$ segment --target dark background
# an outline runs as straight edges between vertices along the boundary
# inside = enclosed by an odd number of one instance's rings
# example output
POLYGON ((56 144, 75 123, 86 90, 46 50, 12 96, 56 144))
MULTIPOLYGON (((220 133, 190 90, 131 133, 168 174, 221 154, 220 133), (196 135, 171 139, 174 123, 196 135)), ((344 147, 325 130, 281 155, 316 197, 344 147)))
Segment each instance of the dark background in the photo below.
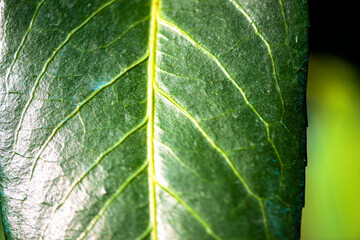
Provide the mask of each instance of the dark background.
POLYGON ((358 1, 350 1, 348 0, 338 1, 308 0, 309 8, 310 25, 309 34, 310 54, 314 53, 329 54, 338 56, 354 63, 359 69, 360 65, 360 9, 358 6, 358 1))

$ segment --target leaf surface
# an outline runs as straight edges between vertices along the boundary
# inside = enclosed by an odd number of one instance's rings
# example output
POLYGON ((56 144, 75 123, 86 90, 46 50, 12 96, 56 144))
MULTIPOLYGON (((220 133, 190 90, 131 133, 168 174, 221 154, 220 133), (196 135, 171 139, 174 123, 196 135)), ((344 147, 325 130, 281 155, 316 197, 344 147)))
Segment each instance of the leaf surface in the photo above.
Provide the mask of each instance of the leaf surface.
POLYGON ((2 209, 7 239, 246 239, 298 239, 303 198, 306 117, 304 100, 307 46, 307 6, 305 1, 259 0, 250 1, 230 0, 197 1, 191 0, 153 0, 69 1, 61 0, 19 1, 5 0, 0 3, 1 43, 0 143, 2 178, 2 209))

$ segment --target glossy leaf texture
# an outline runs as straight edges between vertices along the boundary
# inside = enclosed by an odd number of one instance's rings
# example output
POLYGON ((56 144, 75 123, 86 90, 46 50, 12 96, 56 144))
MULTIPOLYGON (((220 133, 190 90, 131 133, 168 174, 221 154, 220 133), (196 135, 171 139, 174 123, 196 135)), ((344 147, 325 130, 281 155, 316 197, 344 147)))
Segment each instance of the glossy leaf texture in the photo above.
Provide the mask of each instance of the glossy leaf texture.
POLYGON ((197 239, 297 239, 299 234, 304 185, 306 112, 304 104, 307 56, 307 2, 302 0, 130 0, 56 0, 26 1, 2 0, 1 5, 1 93, 0 138, 2 181, 2 211, 7 239, 197 239))

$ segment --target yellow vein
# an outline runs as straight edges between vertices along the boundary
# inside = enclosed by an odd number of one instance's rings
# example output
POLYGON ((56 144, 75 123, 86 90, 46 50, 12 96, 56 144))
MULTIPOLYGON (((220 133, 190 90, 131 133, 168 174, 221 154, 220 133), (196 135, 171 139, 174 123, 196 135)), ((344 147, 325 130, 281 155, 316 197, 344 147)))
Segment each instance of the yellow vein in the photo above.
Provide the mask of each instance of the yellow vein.
MULTIPOLYGON (((59 208, 63 205, 77 185, 81 183, 86 176, 96 167, 102 162, 103 158, 117 148, 122 144, 132 135, 141 129, 147 122, 147 116, 142 122, 131 130, 126 134, 117 142, 102 153, 98 156, 95 162, 80 176, 77 180, 73 182, 64 196, 60 201, 60 202, 54 209, 51 214, 49 218, 47 218, 51 220, 59 208)), ((42 236, 44 236, 45 232, 49 226, 49 222, 43 229, 42 232, 42 236)))
POLYGON ((288 44, 289 38, 289 31, 287 21, 286 22, 285 8, 282 0, 279 0, 279 2, 281 6, 282 13, 285 27, 286 33, 286 39, 285 43, 288 44))
POLYGON ((267 221, 266 214, 263 202, 263 199, 259 199, 258 202, 259 200, 259 204, 262 216, 263 216, 263 222, 265 230, 265 233, 266 239, 270 239, 269 230, 267 221))
POLYGON ((221 56, 225 55, 229 53, 239 46, 241 42, 243 42, 247 40, 253 36, 257 35, 258 34, 255 33, 251 34, 242 38, 239 39, 237 43, 226 52, 219 55, 220 56, 221 56))
POLYGON ((146 118, 138 125, 131 130, 126 134, 117 142, 102 153, 98 156, 96 160, 79 178, 72 184, 67 192, 56 208, 56 210, 60 208, 63 205, 74 189, 91 171, 101 163, 105 156, 106 156, 117 148, 122 144, 132 135, 138 131, 143 127, 144 127, 147 122, 147 118, 146 118))
POLYGON ((156 182, 156 186, 157 185, 181 204, 204 228, 208 234, 212 237, 217 240, 221 240, 221 238, 215 234, 211 227, 200 215, 183 200, 175 193, 159 183, 160 182, 156 182))
POLYGON ((94 227, 99 220, 103 216, 114 201, 126 188, 127 186, 146 169, 148 165, 148 161, 146 161, 141 167, 125 180, 125 181, 111 197, 106 201, 104 205, 97 214, 90 222, 88 226, 86 228, 80 235, 77 239, 77 240, 81 240, 85 238, 90 232, 94 227))
POLYGON ((35 81, 34 85, 31 91, 30 96, 21 114, 19 122, 16 131, 15 129, 14 144, 14 149, 15 147, 17 142, 18 136, 20 130, 26 113, 34 97, 35 93, 36 90, 39 84, 40 80, 45 73, 48 66, 52 61, 57 54, 70 40, 73 35, 83 27, 92 19, 103 10, 118 0, 113 0, 108 2, 107 2, 94 12, 83 22, 77 27, 72 30, 67 36, 65 40, 56 48, 50 57, 45 63, 40 73, 37 77, 35 81))
POLYGON ((268 124, 261 116, 257 111, 250 103, 247 98, 245 93, 231 76, 229 73, 221 63, 218 59, 217 57, 212 54, 207 50, 200 45, 194 40, 186 33, 182 30, 172 23, 162 18, 158 21, 165 25, 166 25, 174 30, 187 39, 193 45, 200 50, 214 61, 225 75, 241 94, 244 99, 246 103, 251 109, 259 119, 262 122, 266 125, 268 125, 268 124))
POLYGON ((212 59, 218 66, 234 86, 238 89, 249 108, 251 109, 261 122, 265 125, 266 129, 267 139, 270 144, 271 144, 278 159, 281 167, 280 175, 280 184, 281 184, 283 173, 283 163, 281 158, 275 145, 271 139, 270 134, 270 127, 269 122, 268 124, 251 104, 247 98, 245 93, 231 76, 229 73, 221 63, 218 59, 217 57, 212 54, 207 50, 201 46, 186 33, 182 30, 172 23, 162 18, 160 19, 159 17, 159 21, 163 24, 166 25, 174 30, 184 37, 197 48, 212 59))
POLYGON ((154 151, 154 141, 153 143, 154 135, 154 86, 156 79, 156 51, 157 43, 156 45, 157 37, 157 22, 158 14, 159 0, 152 0, 151 7, 151 20, 149 32, 149 40, 150 52, 148 70, 148 100, 147 113, 149 117, 147 132, 147 148, 148 146, 147 158, 149 162, 148 168, 149 190, 150 216, 149 215, 152 230, 151 235, 152 240, 158 240, 157 233, 156 200, 155 184, 154 179, 155 174, 154 151))
POLYGON ((276 71, 276 67, 272 52, 271 46, 270 45, 264 36, 259 30, 255 22, 250 16, 239 3, 234 0, 229 0, 246 18, 250 23, 255 31, 255 32, 263 42, 266 46, 268 50, 268 54, 269 54, 272 65, 273 72, 273 76, 275 80, 277 90, 279 94, 281 102, 282 102, 283 113, 282 114, 282 119, 284 118, 285 110, 285 106, 281 90, 279 85, 276 71))
POLYGON ((42 146, 35 157, 35 160, 32 166, 30 175, 30 179, 32 178, 35 168, 40 157, 43 152, 47 146, 56 134, 61 127, 79 112, 81 108, 97 95, 100 92, 105 88, 111 85, 129 71, 143 62, 148 58, 148 53, 146 56, 142 58, 137 62, 133 64, 133 65, 126 69, 108 83, 104 85, 100 88, 95 91, 90 95, 76 107, 74 111, 71 113, 56 126, 48 138, 42 146))
POLYGON ((150 16, 148 16, 143 19, 139 21, 138 21, 133 24, 126 30, 114 40, 108 44, 106 45, 95 48, 95 49, 87 50, 81 51, 85 53, 86 53, 95 51, 101 49, 107 48, 107 49, 120 40, 128 33, 133 29, 150 19, 150 16))
MULTIPOLYGON (((143 121, 127 133, 117 142, 110 147, 99 155, 96 160, 76 181, 72 183, 65 195, 60 201, 60 202, 54 209, 49 218, 51 220, 59 208, 63 205, 77 185, 82 182, 85 177, 96 167, 102 162, 103 158, 113 151, 126 141, 129 137, 141 129, 145 125, 147 121, 147 116, 143 121)), ((42 235, 44 234, 47 229, 49 225, 48 223, 43 229, 42 231, 42 235)))
POLYGON ((33 25, 39 11, 39 10, 46 0, 41 0, 43 1, 39 2, 37 6, 34 14, 30 22, 28 30, 26 31, 24 36, 23 37, 21 42, 14 55, 14 57, 12 62, 7 73, 6 78, 6 84, 8 84, 8 81, 13 67, 18 57, 18 55, 23 47, 28 36, 33 27, 33 25))
POLYGON ((179 158, 171 148, 171 147, 159 141, 155 140, 153 140, 157 143, 168 150, 173 157, 183 166, 188 170, 190 171, 201 180, 205 182, 209 182, 208 180, 203 178, 199 173, 189 166, 183 161, 179 158))
POLYGON ((161 69, 157 67, 156 68, 157 72, 161 72, 168 75, 173 76, 180 78, 189 79, 193 79, 201 82, 206 84, 206 81, 203 80, 199 78, 187 76, 184 76, 169 72, 165 70, 161 69))
POLYGON ((277 199, 281 202, 288 208, 290 209, 291 207, 291 205, 286 202, 278 195, 274 197, 276 198, 274 199, 277 199))
POLYGON ((152 230, 151 225, 149 225, 147 229, 141 234, 137 237, 136 236, 135 240, 142 240, 146 238, 150 234, 152 230))
POLYGON ((250 195, 256 199, 259 203, 263 219, 264 225, 266 232, 268 232, 268 228, 266 216, 261 197, 260 197, 254 193, 252 191, 246 182, 237 170, 235 166, 223 150, 219 147, 216 144, 210 137, 202 128, 200 125, 193 116, 192 116, 181 106, 173 99, 170 96, 155 85, 155 90, 166 99, 170 102, 179 110, 191 121, 192 121, 195 126, 201 133, 210 144, 225 160, 239 180, 240 180, 247 191, 250 195))
POLYGON ((78 112, 79 119, 83 127, 83 133, 82 140, 82 144, 84 144, 86 133, 87 132, 86 127, 81 115, 81 112, 78 112))
POLYGON ((255 194, 254 194, 246 182, 237 170, 235 166, 231 161, 224 151, 219 147, 216 144, 210 137, 202 128, 195 118, 192 116, 181 106, 173 99, 166 93, 157 86, 155 84, 155 91, 159 93, 161 95, 171 103, 195 125, 195 126, 205 138, 216 151, 221 154, 222 158, 223 157, 234 173, 239 179, 241 181, 248 192, 248 193, 256 198, 260 198, 255 194))

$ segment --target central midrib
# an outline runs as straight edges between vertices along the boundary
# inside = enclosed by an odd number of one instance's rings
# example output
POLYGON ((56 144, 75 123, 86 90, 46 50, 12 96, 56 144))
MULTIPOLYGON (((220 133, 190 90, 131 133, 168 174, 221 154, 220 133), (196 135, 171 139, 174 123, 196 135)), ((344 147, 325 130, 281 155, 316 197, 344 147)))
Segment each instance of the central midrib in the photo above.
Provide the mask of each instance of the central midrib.
POLYGON ((148 151, 147 156, 148 160, 149 190, 150 218, 150 222, 152 229, 151 236, 152 240, 157 240, 157 232, 156 209, 156 203, 155 182, 154 153, 154 146, 153 142, 154 134, 154 87, 156 76, 155 68, 156 66, 156 44, 157 24, 158 8, 159 0, 152 0, 151 9, 150 37, 149 39, 150 53, 149 57, 148 74, 148 99, 147 112, 148 116, 147 137, 147 141, 148 151))

